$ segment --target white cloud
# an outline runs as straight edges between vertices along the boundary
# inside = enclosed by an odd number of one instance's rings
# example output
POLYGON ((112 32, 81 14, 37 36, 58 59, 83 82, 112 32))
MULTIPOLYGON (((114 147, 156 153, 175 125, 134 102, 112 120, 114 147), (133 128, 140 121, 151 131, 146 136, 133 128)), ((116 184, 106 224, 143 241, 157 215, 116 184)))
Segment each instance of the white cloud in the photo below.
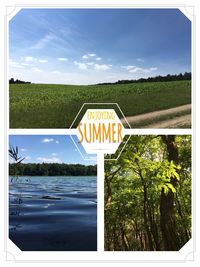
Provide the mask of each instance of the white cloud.
POLYGON ((42 143, 46 143, 53 142, 55 140, 52 138, 44 138, 42 141, 42 143))
POLYGON ((74 61, 74 63, 77 67, 78 65, 78 68, 82 70, 86 70, 87 68, 87 64, 86 63, 82 63, 80 62, 74 61))
POLYGON ((104 70, 102 71, 110 69, 112 66, 113 65, 99 64, 95 64, 94 67, 96 70, 104 70))
POLYGON ((130 68, 129 71, 131 73, 143 72, 146 72, 146 69, 143 69, 139 67, 134 66, 131 70, 130 68))
POLYGON ((67 58, 61 57, 56 59, 59 61, 67 61, 69 59, 67 58))
POLYGON ((59 154, 55 153, 51 153, 51 156, 57 156, 59 154))
POLYGON ((38 62, 43 63, 47 63, 48 61, 49 60, 39 59, 38 62))
POLYGON ((44 157, 38 157, 37 160, 41 162, 50 163, 61 163, 61 159, 57 157, 48 157, 50 158, 44 157))
POLYGON ((153 71, 155 71, 159 68, 155 67, 152 67, 148 70, 153 71))
POLYGON ((95 64, 92 62, 89 62, 85 63, 89 66, 91 66, 95 64))
POLYGON ((34 66, 34 64, 30 63, 23 63, 25 62, 21 63, 21 65, 26 66, 34 66))
POLYGON ((21 64, 25 66, 33 66, 33 63, 38 63, 36 62, 42 63, 46 63, 49 61, 45 59, 38 59, 34 57, 30 56, 24 56, 26 57, 21 57, 22 64, 21 62, 21 64))
POLYGON ((22 57, 21 59, 26 62, 35 62, 36 60, 34 57, 30 56, 24 56, 26 57, 22 57))
MULTIPOLYGON (((84 55, 83 54, 82 59, 86 60, 90 58, 90 57, 94 57, 97 55, 94 53, 89 53, 84 55)), ((101 58, 99 57, 97 57, 96 60, 101 60, 101 58)))
POLYGON ((82 58, 83 59, 88 59, 88 56, 87 55, 83 55, 82 58))
POLYGON ((156 71, 157 69, 157 67, 143 68, 135 66, 129 65, 125 66, 122 66, 122 68, 123 68, 130 72, 131 73, 149 73, 153 71, 156 71))
POLYGON ((34 72, 42 72, 42 70, 36 67, 34 67, 30 69, 34 72))
POLYGON ((57 140, 54 142, 57 144, 59 144, 59 141, 57 140))
POLYGON ((134 67, 133 69, 129 70, 129 72, 134 73, 142 73, 140 72, 145 73, 149 73, 153 71, 157 70, 157 68, 146 68, 134 67))
POLYGON ((130 70, 134 68, 136 66, 130 65, 126 65, 128 66, 120 66, 123 68, 127 70, 130 70))
POLYGON ((20 151, 25 152, 29 150, 26 148, 21 148, 20 151))
MULTIPOLYGON (((74 84, 78 85, 89 84, 94 84, 104 82, 115 82, 119 79, 124 80, 133 79, 133 74, 135 79, 138 79, 142 77, 146 78, 150 74, 154 74, 158 72, 156 71, 149 73, 132 73, 126 70, 121 68, 121 70, 116 68, 114 70, 114 64, 111 69, 103 71, 94 69, 94 65, 88 66, 88 70, 80 70, 75 66, 73 62, 72 63, 75 69, 68 72, 62 71, 56 74, 52 74, 51 71, 45 69, 41 72, 35 72, 31 71, 31 68, 23 69, 17 69, 11 68, 9 78, 16 77, 21 80, 32 81, 30 82, 37 83, 62 84, 74 84)), ((54 138, 54 142, 56 146, 55 140, 60 140, 51 136, 45 136, 43 137, 54 138)), ((113 64, 107 62, 104 64, 113 64)), ((52 70, 59 71, 56 68, 52 70)), ((95 63, 101 63, 95 61, 95 63)), ((155 65, 150 67, 156 67, 155 65)), ((58 147, 61 144, 57 144, 58 147)))
POLYGON ((26 160, 30 160, 32 158, 30 156, 26 156, 25 158, 26 160))
POLYGON ((21 69, 25 67, 21 65, 23 64, 21 64, 12 60, 9 60, 9 63, 10 67, 15 68, 19 68, 17 69, 21 68, 21 69))

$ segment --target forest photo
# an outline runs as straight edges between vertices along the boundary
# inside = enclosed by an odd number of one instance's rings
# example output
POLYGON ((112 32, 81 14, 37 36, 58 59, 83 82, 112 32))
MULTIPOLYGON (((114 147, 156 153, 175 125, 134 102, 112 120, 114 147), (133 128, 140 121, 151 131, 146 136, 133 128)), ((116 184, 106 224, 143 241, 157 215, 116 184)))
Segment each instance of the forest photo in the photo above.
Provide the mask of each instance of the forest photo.
POLYGON ((105 239, 104 243, 106 251, 179 251, 191 238, 191 167, 191 135, 135 135, 130 138, 120 157, 116 160, 108 160, 109 156, 106 157, 105 166, 105 239))

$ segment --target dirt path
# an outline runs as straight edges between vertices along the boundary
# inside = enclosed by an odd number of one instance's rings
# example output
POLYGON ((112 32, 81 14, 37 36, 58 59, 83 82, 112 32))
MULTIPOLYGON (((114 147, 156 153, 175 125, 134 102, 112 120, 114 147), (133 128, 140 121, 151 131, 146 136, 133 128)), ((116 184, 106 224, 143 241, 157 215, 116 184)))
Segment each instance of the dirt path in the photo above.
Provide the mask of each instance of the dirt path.
MULTIPOLYGON (((184 105, 169 109, 161 110, 134 116, 126 117, 127 120, 130 124, 139 123, 143 121, 149 121, 159 119, 163 117, 161 116, 166 116, 175 114, 183 112, 190 111, 191 109, 191 104, 186 104, 188 105, 184 105)), ((154 128, 158 128, 173 127, 173 125, 180 124, 186 124, 191 123, 191 115, 189 114, 186 115, 177 117, 173 119, 170 119, 166 120, 156 123, 147 126, 144 128, 149 128, 153 127, 154 128)), ((122 118, 122 122, 125 122, 124 118, 123 120, 122 118)))
POLYGON ((146 128, 178 128, 185 125, 190 125, 191 123, 191 115, 189 114, 182 116, 174 118, 174 119, 167 120, 163 121, 153 124, 148 124, 150 125, 143 127, 146 128))

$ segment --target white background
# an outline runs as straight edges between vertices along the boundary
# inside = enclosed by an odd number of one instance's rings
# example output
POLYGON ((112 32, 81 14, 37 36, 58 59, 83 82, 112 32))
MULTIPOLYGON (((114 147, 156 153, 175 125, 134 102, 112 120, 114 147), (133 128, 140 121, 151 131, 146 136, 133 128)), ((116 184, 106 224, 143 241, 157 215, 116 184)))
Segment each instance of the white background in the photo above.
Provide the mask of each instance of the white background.
MULTIPOLYGON (((174 1, 170 0, 166 1, 149 1, 151 0, 143 1, 126 1, 128 0, 120 1, 103 0, 99 1, 95 0, 86 1, 68 0, 63 1, 59 0, 23 0, 19 1, 9 0, 0 0, 0 23, 1 27, 0 29, 1 37, 0 46, 1 44, 0 56, 1 64, 0 79, 1 83, 0 94, 0 120, 1 126, 0 131, 1 135, 0 142, 0 169, 1 173, 0 178, 0 206, 1 204, 0 215, 0 264, 5 266, 18 265, 16 266, 27 265, 35 265, 36 263, 21 263, 23 262, 16 263, 12 261, 8 261, 6 258, 5 247, 5 215, 7 215, 5 204, 5 198, 7 197, 5 194, 5 179, 6 179, 4 171, 5 161, 5 140, 7 133, 4 133, 5 117, 5 94, 4 90, 5 86, 3 82, 5 78, 4 73, 5 67, 5 51, 4 47, 5 39, 4 22, 6 11, 4 6, 13 6, 17 4, 25 5, 29 4, 40 5, 54 4, 56 5, 60 4, 64 5, 75 4, 82 6, 86 5, 109 5, 107 4, 116 5, 144 5, 144 7, 153 7, 158 5, 162 7, 173 7, 186 5, 195 7, 196 27, 196 33, 194 33, 194 40, 195 44, 194 55, 193 76, 196 69, 196 81, 194 80, 196 91, 195 95, 197 99, 193 99, 193 110, 196 105, 196 110, 197 118, 200 113, 199 106, 200 85, 199 78, 200 74, 199 63, 200 55, 199 50, 200 44, 200 40, 199 36, 200 32, 199 25, 200 27, 200 5, 198 0, 182 1, 178 0, 174 1)), ((181 264, 195 266, 200 265, 200 257, 199 242, 200 232, 198 227, 200 223, 199 213, 200 209, 199 207, 200 203, 199 195, 200 185, 200 177, 198 167, 200 161, 198 147, 200 150, 199 133, 200 135, 199 126, 199 122, 193 121, 193 127, 195 134, 193 136, 195 146, 193 148, 193 161, 194 175, 193 179, 196 179, 195 183, 196 187, 196 199, 193 199, 193 216, 197 220, 193 222, 196 226, 196 251, 194 255, 194 261, 188 261, 184 263, 168 263, 168 264, 177 266, 181 264)), ((113 254, 113 260, 122 260, 128 258, 120 254, 116 258, 113 254)), ((102 186, 97 195, 103 194, 103 175, 101 182, 98 177, 98 181, 102 186)), ((90 252, 89 259, 94 261, 98 258, 90 252)), ((41 253, 37 253, 36 261, 42 259, 41 253)), ((147 264, 150 266, 155 266, 155 263, 140 263, 141 266, 147 264)), ((74 259, 78 261, 79 257, 75 251, 74 255, 74 259)), ((36 264, 39 265, 48 265, 51 263, 43 262, 36 264)), ((88 263, 81 263, 81 266, 88 266, 88 263)), ((74 262, 73 266, 80 266, 80 264, 74 262)), ((122 263, 118 263, 108 263, 111 265, 118 264, 122 265, 122 263)), ((99 155, 99 160, 102 162, 103 157, 99 155)), ((103 168, 99 168, 100 172, 103 173, 103 168)), ((99 231, 103 231, 102 225, 99 231)), ((152 260, 155 260, 156 254, 154 258, 152 255, 152 260)), ((145 260, 145 254, 143 254, 143 259, 145 260)), ((46 257, 51 261, 51 257, 46 257)), ((131 265, 137 264, 139 263, 131 263, 131 265)), ((143 134, 142 130, 139 134, 143 134)), ((95 263, 91 263, 93 267, 95 263)), ((101 224, 103 221, 101 217, 101 224)), ((51 264, 57 264, 52 262, 51 264)), ((69 267, 69 263, 66 263, 69 267)), ((101 260, 103 260, 102 256, 101 260)))

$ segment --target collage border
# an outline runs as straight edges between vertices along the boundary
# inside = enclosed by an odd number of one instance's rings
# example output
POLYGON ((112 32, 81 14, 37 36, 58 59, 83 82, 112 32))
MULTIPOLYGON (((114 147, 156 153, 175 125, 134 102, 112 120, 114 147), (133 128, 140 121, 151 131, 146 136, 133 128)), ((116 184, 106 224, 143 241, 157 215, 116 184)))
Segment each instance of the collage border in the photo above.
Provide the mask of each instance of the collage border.
MULTIPOLYGON (((196 119, 196 61, 194 56, 196 51, 195 43, 196 23, 195 15, 193 15, 192 30, 192 57, 191 55, 192 62, 191 66, 192 78, 192 129, 127 129, 127 134, 134 135, 140 134, 141 135, 160 134, 187 134, 192 135, 192 210, 192 237, 194 251, 192 252, 195 253, 196 249, 196 201, 195 203, 196 195, 196 160, 195 156, 196 152, 196 137, 195 133, 196 127, 195 123, 196 119)), ((6 113, 4 140, 6 140, 4 149, 6 155, 4 164, 5 168, 5 177, 8 177, 8 155, 7 151, 9 135, 21 135, 19 134, 28 135, 28 134, 35 135, 51 135, 55 134, 60 135, 73 135, 77 131, 74 129, 9 129, 9 105, 8 62, 8 50, 9 50, 7 18, 5 14, 5 48, 6 50, 4 62, 7 67, 5 74, 5 87, 4 100, 6 104, 6 113)), ((97 211, 98 247, 99 251, 95 252, 89 252, 89 258, 91 258, 91 254, 95 254, 101 252, 104 254, 111 253, 120 253, 118 252, 108 252, 104 251, 104 212, 101 212, 104 207, 104 203, 102 195, 104 195, 104 176, 104 155, 100 152, 97 156, 97 169, 98 199, 97 211)), ((25 4, 27 5, 16 5, 17 8, 85 8, 151 8, 185 8, 189 6, 185 5, 133 5, 135 4, 129 5, 125 4, 115 5, 96 4, 92 5, 69 4, 63 5, 56 4, 48 5, 37 5, 30 4, 32 5, 25 4)), ((5 246, 4 248, 7 255, 7 261, 12 260, 12 257, 7 249, 9 245, 8 238, 8 179, 6 180, 4 189, 5 193, 4 197, 6 206, 4 211, 5 219, 5 246)), ((86 260, 54 260, 57 262, 119 262, 119 260, 111 260, 107 259, 99 260, 86 260)), ((148 260, 139 260, 122 260, 122 262, 130 262, 134 263, 139 262, 180 262, 187 261, 187 259, 183 260, 148 260)), ((20 260, 13 258, 14 261, 19 262, 38 262, 34 260, 32 261, 20 260)), ((49 262, 48 260, 39 260, 39 262, 49 262)), ((194 261, 194 255, 188 259, 194 261)), ((135 258, 135 252, 131 252, 135 258)), ((69 252, 62 252, 68 255, 69 252)), ((98 255, 93 255, 94 259, 98 255)), ((148 252, 139 252, 145 254, 148 252)), ((193 10, 196 8, 192 5, 193 10)), ((73 256, 76 252, 72 252, 73 256)), ((151 252, 155 254, 155 252, 151 252)))

